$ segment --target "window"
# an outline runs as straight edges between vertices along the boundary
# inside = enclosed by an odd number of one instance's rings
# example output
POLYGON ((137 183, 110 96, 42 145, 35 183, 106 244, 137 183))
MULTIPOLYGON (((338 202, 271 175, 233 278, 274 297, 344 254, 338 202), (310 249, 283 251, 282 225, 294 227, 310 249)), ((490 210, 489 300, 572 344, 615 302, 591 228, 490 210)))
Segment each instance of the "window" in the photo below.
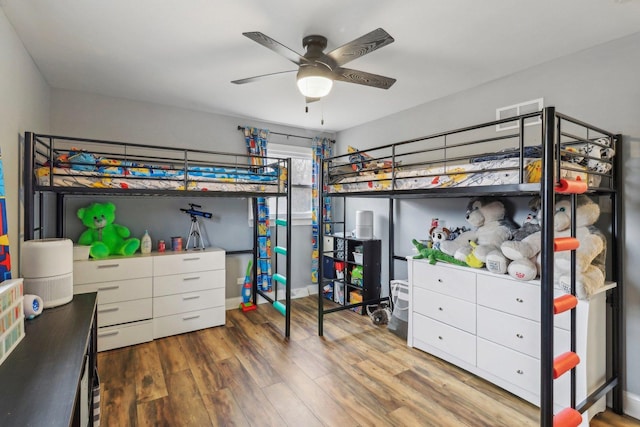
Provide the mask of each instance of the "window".
MULTIPOLYGON (((311 225, 312 187, 312 152, 310 147, 302 147, 269 143, 267 149, 268 157, 291 158, 291 170, 289 174, 289 179, 291 179, 292 191, 291 197, 292 209, 292 219, 293 225, 311 225)), ((278 198, 272 197, 267 198, 269 205, 270 219, 275 220, 276 216, 276 204, 277 206, 277 213, 280 217, 286 215, 286 198, 282 197, 278 198)), ((249 217, 251 223, 253 214, 249 203, 249 217)))
MULTIPOLYGON (((541 111, 543 107, 543 98, 532 100, 496 109, 496 120, 499 120, 519 116, 519 115, 541 111)), ((512 122, 508 122, 496 125, 496 131, 501 131, 518 128, 518 121, 514 121, 512 122)), ((525 120, 525 126, 535 125, 541 123, 540 117, 535 117, 525 120)))

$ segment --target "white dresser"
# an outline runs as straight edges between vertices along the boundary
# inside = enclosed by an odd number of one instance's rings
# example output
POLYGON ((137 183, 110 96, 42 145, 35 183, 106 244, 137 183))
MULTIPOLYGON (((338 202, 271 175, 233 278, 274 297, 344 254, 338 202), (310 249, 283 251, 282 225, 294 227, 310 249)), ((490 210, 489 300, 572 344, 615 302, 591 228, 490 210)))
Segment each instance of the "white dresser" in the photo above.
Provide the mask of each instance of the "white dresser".
POLYGON ((210 248, 203 251, 153 253, 145 255, 139 254, 129 257, 111 257, 106 259, 74 261, 74 294, 98 292, 98 352, 149 341, 157 338, 224 324, 225 320, 225 250, 210 248))
MULTIPOLYGON (((440 263, 432 265, 427 261, 408 258, 409 288, 408 345, 427 352, 467 370, 513 393, 534 404, 539 405, 540 378, 540 286, 538 281, 523 282, 506 275, 496 275, 484 270, 461 267, 440 263)), ((605 292, 611 285, 587 300, 579 300, 576 313, 577 325, 577 352, 581 359, 576 372, 576 387, 578 403, 605 381, 606 363, 606 321, 605 292)), ((554 355, 570 350, 570 312, 556 316, 554 332, 554 355)), ((555 413, 570 405, 570 376, 567 374, 554 382, 555 413)), ((601 398, 586 414, 583 425, 587 426, 590 418, 605 409, 605 399, 601 398)), ((557 290, 557 296, 563 291, 557 290)))
POLYGON ((208 249, 204 251, 174 252, 167 252, 153 256, 153 339, 158 338, 225 324, 225 251, 220 249, 208 249))

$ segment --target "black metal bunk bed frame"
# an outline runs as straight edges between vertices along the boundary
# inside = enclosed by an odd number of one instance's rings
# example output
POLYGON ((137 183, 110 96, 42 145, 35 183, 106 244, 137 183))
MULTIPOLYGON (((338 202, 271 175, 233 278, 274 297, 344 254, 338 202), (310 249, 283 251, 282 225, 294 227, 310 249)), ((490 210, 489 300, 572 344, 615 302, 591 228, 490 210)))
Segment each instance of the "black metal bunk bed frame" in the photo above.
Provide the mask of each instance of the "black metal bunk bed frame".
MULTIPOLYGON (((184 149, 114 141, 69 137, 26 132, 24 140, 23 167, 22 173, 24 200, 24 240, 33 240, 37 231, 40 238, 46 237, 42 226, 44 214, 44 193, 55 193, 55 237, 60 238, 65 236, 64 223, 65 197, 85 195, 108 196, 221 197, 236 197, 251 198, 253 202, 253 245, 251 249, 231 251, 225 252, 230 255, 253 254, 253 304, 257 304, 257 296, 261 296, 271 304, 278 300, 278 285, 274 284, 274 294, 270 295, 258 288, 257 280, 258 252, 257 242, 258 232, 258 214, 257 201, 258 197, 276 197, 276 212, 280 197, 286 197, 286 222, 279 221, 274 226, 282 225, 286 226, 286 241, 288 246, 292 240, 291 231, 291 179, 286 178, 280 173, 282 169, 291 171, 291 159, 261 157, 263 166, 251 166, 251 159, 260 156, 203 150, 184 149), (143 189, 101 188, 77 186, 54 186, 54 168, 59 154, 68 149, 69 144, 90 144, 93 148, 97 145, 108 150, 103 153, 119 160, 147 161, 160 167, 169 164, 178 164, 178 168, 184 171, 183 184, 182 189, 143 189), (270 184, 276 189, 273 193, 255 190, 247 191, 198 191, 190 190, 188 185, 189 177, 187 172, 191 166, 208 164, 200 160, 195 160, 193 156, 218 156, 237 159, 232 164, 226 160, 214 165, 235 168, 239 170, 260 170, 265 165, 274 165, 277 172, 275 183, 270 184), (158 151, 176 153, 171 157, 127 155, 127 149, 158 151), (49 171, 49 183, 43 185, 36 180, 35 174, 37 167, 47 167, 49 171), (38 225, 36 228, 36 209, 38 217, 38 225), (60 146, 56 145, 61 141, 65 143, 60 146)), ((285 288, 285 337, 290 337, 291 309, 291 287, 288 282, 285 288)), ((291 256, 286 256, 285 269, 287 278, 291 277, 291 256)), ((278 256, 274 255, 274 268, 278 267, 278 256)), ((277 246, 278 234, 276 230, 275 239, 277 246)))
MULTIPOLYGON (((323 191, 320 197, 342 198, 344 203, 348 197, 376 197, 389 199, 389 252, 388 267, 390 280, 394 275, 394 261, 406 261, 406 257, 396 255, 394 251, 394 200, 406 198, 449 198, 482 196, 525 196, 540 195, 542 204, 541 297, 541 355, 540 426, 549 427, 553 426, 553 378, 554 356, 553 340, 554 320, 554 242, 553 217, 555 212, 556 180, 560 175, 562 155, 571 158, 574 154, 564 151, 562 137, 576 143, 590 144, 594 141, 588 137, 581 137, 562 129, 563 122, 586 129, 587 133, 591 132, 608 138, 612 147, 621 142, 621 135, 612 133, 565 115, 556 112, 555 107, 545 107, 542 111, 439 133, 424 137, 376 147, 366 151, 386 150, 391 153, 381 157, 369 156, 368 161, 391 160, 382 168, 392 173, 381 179, 391 181, 390 189, 381 191, 366 190, 342 192, 323 191), (518 142, 519 183, 502 185, 418 189, 396 189, 396 173, 399 157, 420 153, 417 151, 405 151, 400 154, 398 148, 404 145, 444 138, 444 147, 426 148, 422 152, 445 150, 444 165, 449 161, 469 160, 474 156, 464 156, 446 159, 446 137, 453 135, 513 122, 517 121, 518 133, 455 144, 456 148, 487 142, 516 138, 518 142), (524 134, 526 121, 538 117, 541 123, 542 167, 540 183, 527 183, 524 178, 524 134)), ((612 174, 594 173, 606 179, 606 185, 589 189, 586 193, 597 196, 609 196, 611 200, 612 218, 610 258, 612 262, 611 280, 617 283, 616 287, 608 291, 607 300, 611 309, 611 374, 599 388, 592 393, 582 402, 576 404, 575 381, 575 371, 571 370, 571 407, 582 413, 608 393, 612 391, 612 409, 619 414, 623 413, 622 398, 623 346, 622 328, 623 322, 623 269, 622 256, 624 249, 623 235, 622 200, 620 186, 623 181, 619 149, 611 162, 612 174)), ((352 163, 349 153, 322 160, 321 188, 326 189, 327 180, 331 180, 332 172, 342 165, 352 163)), ((329 309, 324 308, 324 299, 320 283, 318 301, 318 333, 322 337, 324 315, 355 306, 372 304, 368 302, 329 309)), ((571 350, 576 348, 575 328, 576 324, 575 310, 571 310, 571 350)), ((319 240, 319 253, 322 258, 324 252, 322 234, 319 240)), ((575 296, 575 271, 571 271, 572 292, 575 296)), ((356 173, 337 171, 334 176, 352 176, 356 173)), ((572 215, 572 236, 576 235, 575 215, 572 215)), ((571 196, 572 210, 576 210, 576 194, 571 196)), ((319 278, 323 277, 323 263, 319 262, 319 278)), ((326 227, 321 216, 319 227, 322 233, 326 227)), ((575 252, 571 260, 575 265, 575 252)))

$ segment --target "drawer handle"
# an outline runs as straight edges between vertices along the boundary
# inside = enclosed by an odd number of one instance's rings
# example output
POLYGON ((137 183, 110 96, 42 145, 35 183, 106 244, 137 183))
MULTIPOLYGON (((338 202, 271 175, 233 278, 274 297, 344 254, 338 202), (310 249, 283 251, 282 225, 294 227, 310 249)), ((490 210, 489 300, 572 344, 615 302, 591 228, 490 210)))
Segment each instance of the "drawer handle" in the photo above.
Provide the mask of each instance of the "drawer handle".
POLYGON ((119 264, 104 264, 102 265, 98 265, 98 269, 110 268, 114 268, 119 267, 119 264))
POLYGON ((519 298, 516 298, 516 300, 518 303, 522 303, 524 302, 523 299, 519 298))
POLYGON ((189 316, 186 316, 181 319, 183 320, 189 320, 196 319, 200 317, 200 315, 193 315, 189 316))
POLYGON ((443 337, 442 336, 438 336, 439 341, 440 340, 443 340, 443 337))
POLYGON ((114 312, 119 310, 119 307, 110 307, 112 308, 108 308, 100 309, 99 308, 98 313, 103 313, 114 312))
POLYGON ((119 285, 112 285, 114 286, 110 286, 98 287, 99 292, 100 291, 103 291, 119 289, 119 285))
POLYGON ((440 278, 436 280, 439 282, 440 283, 444 282, 443 281, 443 279, 440 278))
POLYGON ((520 369, 519 368, 516 372, 518 373, 516 374, 523 375, 524 373, 524 371, 520 369))
POLYGON ((192 258, 184 258, 183 261, 196 261, 200 259, 200 257, 196 257, 192 258))
POLYGON ((98 337, 102 337, 111 336, 119 334, 119 331, 117 330, 113 331, 100 333, 98 333, 98 337))
POLYGON ((189 300, 197 299, 200 298, 200 295, 195 295, 191 296, 184 296, 183 299, 184 301, 189 300))
POLYGON ((518 333, 517 335, 516 333, 516 337, 520 339, 523 339, 523 335, 518 333))
POLYGON ((442 307, 438 307, 439 312, 440 311, 443 311, 443 308, 442 307))
POLYGON ((200 279, 200 276, 194 276, 196 277, 191 277, 183 278, 183 281, 187 281, 196 280, 200 279))

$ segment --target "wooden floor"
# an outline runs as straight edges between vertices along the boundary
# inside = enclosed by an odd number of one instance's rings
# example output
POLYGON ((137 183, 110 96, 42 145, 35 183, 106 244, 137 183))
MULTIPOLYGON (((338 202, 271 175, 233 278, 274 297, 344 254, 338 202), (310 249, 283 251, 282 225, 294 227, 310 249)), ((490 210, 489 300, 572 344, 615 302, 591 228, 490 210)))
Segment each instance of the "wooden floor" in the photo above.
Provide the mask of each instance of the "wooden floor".
MULTIPOLYGON (((317 299, 312 297, 293 300, 291 339, 283 339, 284 317, 267 304, 252 312, 227 311, 226 325, 101 353, 98 358, 101 386, 101 426, 112 426, 397 426, 538 426, 538 409, 479 378, 418 350, 408 348, 405 342, 382 327, 374 326, 368 318, 346 311, 325 316, 324 337, 317 336, 317 299)), ((640 426, 637 421, 608 412, 594 417, 590 426, 640 426)))

